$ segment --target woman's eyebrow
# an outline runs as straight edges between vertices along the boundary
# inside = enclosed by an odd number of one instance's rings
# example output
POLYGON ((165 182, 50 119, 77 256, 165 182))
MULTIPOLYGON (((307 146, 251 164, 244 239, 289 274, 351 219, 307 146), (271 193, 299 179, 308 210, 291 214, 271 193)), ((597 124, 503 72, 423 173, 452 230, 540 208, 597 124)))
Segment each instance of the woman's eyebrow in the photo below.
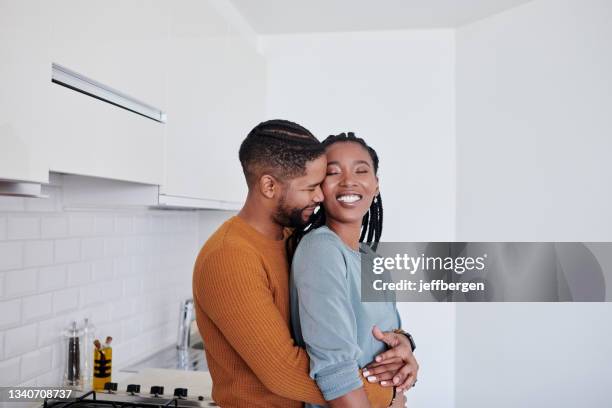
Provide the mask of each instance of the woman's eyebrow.
MULTIPOLYGON (((370 164, 368 161, 364 160, 357 160, 353 162, 354 165, 359 164, 364 164, 368 166, 370 166, 370 164)), ((340 162, 336 161, 328 161, 327 165, 340 165, 340 162)))
POLYGON ((356 164, 364 164, 368 166, 370 166, 370 163, 368 161, 362 160, 357 160, 353 163, 356 164))

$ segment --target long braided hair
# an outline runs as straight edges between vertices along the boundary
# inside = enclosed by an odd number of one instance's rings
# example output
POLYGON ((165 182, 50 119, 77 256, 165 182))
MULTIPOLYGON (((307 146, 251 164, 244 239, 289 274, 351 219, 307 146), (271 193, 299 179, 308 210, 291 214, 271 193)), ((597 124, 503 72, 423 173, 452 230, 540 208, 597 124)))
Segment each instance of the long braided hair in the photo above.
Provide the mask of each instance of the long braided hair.
MULTIPOLYGON (((383 224, 383 207, 380 192, 374 198, 367 213, 363 216, 359 242, 366 243, 375 252, 381 237, 383 224)), ((320 205, 318 211, 312 215, 307 226, 301 229, 296 229, 286 241, 286 246, 289 257, 291 260, 301 239, 309 232, 326 224, 326 215, 324 207, 320 205)), ((372 148, 361 138, 356 137, 353 132, 349 132, 328 136, 322 143, 325 149, 335 143, 348 142, 358 143, 368 151, 373 163, 375 176, 378 172, 379 160, 376 151, 372 148)))

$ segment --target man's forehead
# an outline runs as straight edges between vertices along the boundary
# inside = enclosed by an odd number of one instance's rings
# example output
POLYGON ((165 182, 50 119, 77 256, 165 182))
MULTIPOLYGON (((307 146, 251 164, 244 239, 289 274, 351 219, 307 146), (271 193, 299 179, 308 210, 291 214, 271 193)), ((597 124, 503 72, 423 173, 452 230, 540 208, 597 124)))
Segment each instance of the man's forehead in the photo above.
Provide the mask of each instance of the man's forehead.
POLYGON ((316 159, 306 163, 305 170, 303 174, 294 178, 293 181, 302 185, 310 184, 315 185, 320 184, 323 180, 325 176, 326 170, 327 160, 324 154, 316 159))

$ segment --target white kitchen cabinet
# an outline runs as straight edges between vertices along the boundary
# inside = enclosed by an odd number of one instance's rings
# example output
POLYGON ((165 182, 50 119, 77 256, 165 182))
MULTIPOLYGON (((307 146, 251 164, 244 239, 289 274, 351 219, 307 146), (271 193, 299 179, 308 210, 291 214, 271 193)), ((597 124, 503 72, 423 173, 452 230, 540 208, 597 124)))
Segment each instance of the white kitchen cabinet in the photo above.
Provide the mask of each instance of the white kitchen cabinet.
POLYGON ((0 179, 44 183, 48 182, 48 166, 46 153, 39 141, 45 134, 46 102, 43 92, 49 81, 50 68, 47 64, 44 44, 48 34, 48 22, 42 6, 44 0, 32 1, 22 1, 0 0, 0 179))
POLYGON ((22 1, 0 0, 0 75, 0 107, 2 111, 0 118, 0 179, 47 182, 49 171, 160 185, 160 203, 183 206, 233 208, 244 199, 246 188, 238 158, 238 146, 251 128, 264 119, 265 87, 265 61, 250 41, 234 27, 225 13, 219 10, 219 2, 211 0, 189 0, 178 2, 163 0, 53 0, 34 0, 22 1), (52 82, 52 64, 58 64, 106 86, 167 112, 167 123, 161 123, 52 82))
POLYGON ((165 103, 164 88, 167 30, 167 8, 170 3, 160 0, 102 1, 54 0, 49 6, 50 35, 48 41, 48 123, 45 142, 49 158, 49 168, 54 171, 152 184, 162 184, 163 174, 165 124, 153 120, 59 85, 50 83, 51 63, 56 63, 147 104, 162 109, 165 103))
POLYGON ((238 147, 252 126, 263 120, 265 97, 265 67, 263 58, 246 39, 239 35, 209 1, 194 0, 175 4, 171 15, 167 86, 168 117, 166 153, 166 179, 161 188, 160 200, 179 205, 227 208, 235 208, 245 198, 246 186, 238 158, 238 147))

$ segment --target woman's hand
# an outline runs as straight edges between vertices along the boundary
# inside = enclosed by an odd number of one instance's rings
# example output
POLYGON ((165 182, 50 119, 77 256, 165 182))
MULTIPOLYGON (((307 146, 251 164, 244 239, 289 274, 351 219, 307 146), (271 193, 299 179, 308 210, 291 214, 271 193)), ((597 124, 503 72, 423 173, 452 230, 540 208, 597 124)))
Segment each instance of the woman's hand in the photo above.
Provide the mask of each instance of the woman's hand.
POLYGON ((363 370, 364 376, 371 382, 378 382, 383 386, 396 386, 399 393, 404 391, 413 386, 417 379, 417 375, 419 367, 418 363, 412 352, 412 348, 406 336, 402 334, 391 332, 383 332, 375 325, 372 331, 375 338, 387 344, 390 349, 378 355, 373 362, 367 365, 363 370))

